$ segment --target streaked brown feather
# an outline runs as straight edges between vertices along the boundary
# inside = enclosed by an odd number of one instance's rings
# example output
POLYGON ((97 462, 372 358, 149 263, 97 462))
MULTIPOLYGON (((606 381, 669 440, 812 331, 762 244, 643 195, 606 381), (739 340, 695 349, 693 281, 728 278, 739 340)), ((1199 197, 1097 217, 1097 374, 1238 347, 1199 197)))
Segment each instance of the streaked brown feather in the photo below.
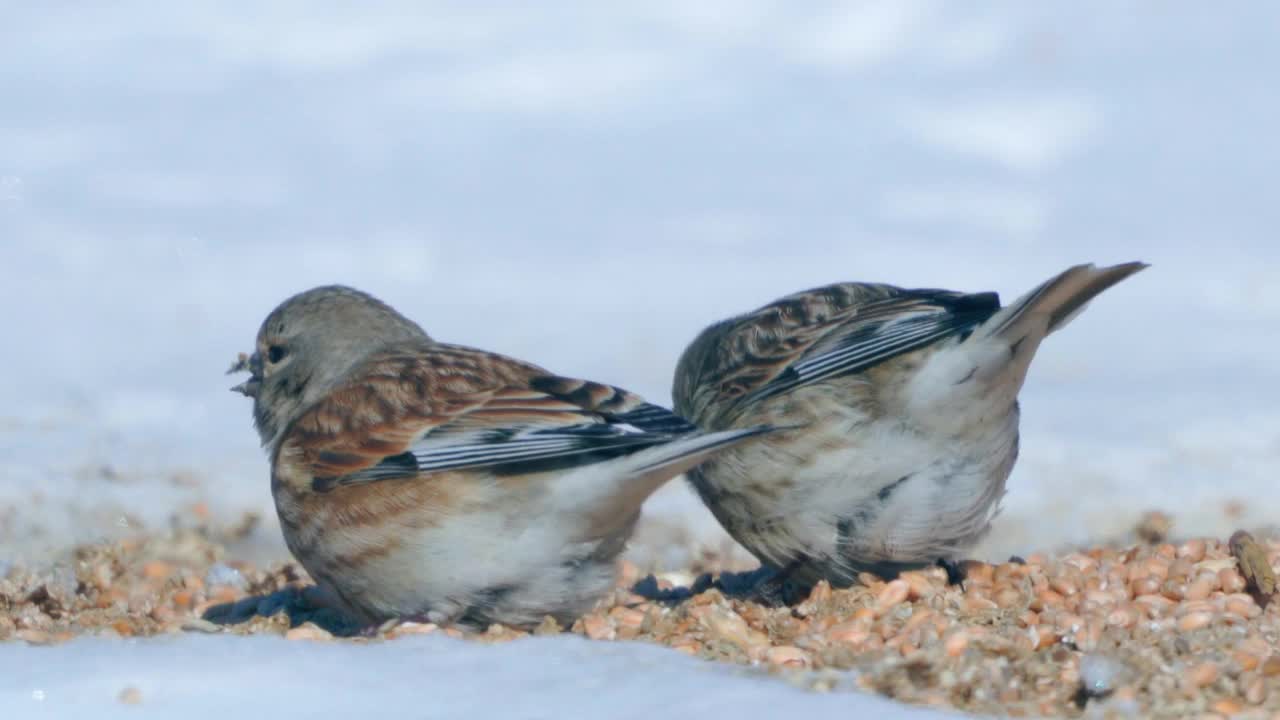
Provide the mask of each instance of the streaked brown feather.
POLYGON ((454 473, 442 474, 428 478, 412 478, 398 483, 370 483, 338 486, 328 493, 307 493, 301 501, 304 516, 313 518, 326 517, 325 527, 379 526, 384 524, 390 527, 409 528, 430 526, 445 515, 460 512, 473 492, 454 473))
POLYGON ((673 392, 676 412, 712 429, 733 426, 737 401, 775 380, 793 364, 805 358, 826 352, 865 323, 938 307, 919 297, 902 295, 906 291, 893 285, 865 283, 841 283, 792 294, 748 313, 710 326, 692 343, 679 360, 673 392))
POLYGON ((288 477, 327 478, 345 476, 371 467, 388 457, 405 452, 414 441, 431 431, 466 430, 520 426, 549 428, 604 421, 606 415, 632 409, 644 403, 640 397, 613 386, 549 375, 544 369, 503 356, 459 346, 439 344, 413 345, 385 350, 353 370, 350 382, 338 388, 305 412, 287 429, 277 458, 304 472, 284 474, 288 477))

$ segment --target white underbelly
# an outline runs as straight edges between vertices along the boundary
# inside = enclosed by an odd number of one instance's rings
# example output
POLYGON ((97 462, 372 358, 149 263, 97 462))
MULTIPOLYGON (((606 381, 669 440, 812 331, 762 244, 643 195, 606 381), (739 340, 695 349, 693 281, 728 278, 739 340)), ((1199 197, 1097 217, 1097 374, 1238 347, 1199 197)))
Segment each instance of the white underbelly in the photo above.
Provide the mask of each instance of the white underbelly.
POLYGON ((803 554, 817 559, 853 555, 860 562, 918 562, 951 556, 978 542, 995 512, 1017 453, 1017 409, 1002 422, 988 424, 988 431, 964 437, 937 437, 896 421, 880 420, 847 425, 828 422, 792 437, 781 436, 742 449, 721 471, 737 471, 738 477, 728 484, 744 488, 742 512, 758 524, 777 528, 755 539, 753 552, 776 561, 803 554))

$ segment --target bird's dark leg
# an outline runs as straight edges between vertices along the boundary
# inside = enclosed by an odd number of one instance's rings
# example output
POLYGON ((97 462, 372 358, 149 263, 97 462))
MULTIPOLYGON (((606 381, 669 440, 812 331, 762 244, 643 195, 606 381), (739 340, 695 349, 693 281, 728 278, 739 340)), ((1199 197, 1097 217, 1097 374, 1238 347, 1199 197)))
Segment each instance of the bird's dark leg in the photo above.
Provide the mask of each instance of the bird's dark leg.
POLYGON ((776 570, 760 580, 752 591, 763 604, 774 606, 784 606, 793 604, 807 598, 811 587, 803 585, 793 576, 808 563, 808 558, 802 557, 793 561, 784 567, 776 570))
POLYGON ((937 560, 937 565, 943 569, 946 573, 948 585, 957 586, 963 591, 966 574, 965 561, 959 561, 947 558, 941 558, 937 560))

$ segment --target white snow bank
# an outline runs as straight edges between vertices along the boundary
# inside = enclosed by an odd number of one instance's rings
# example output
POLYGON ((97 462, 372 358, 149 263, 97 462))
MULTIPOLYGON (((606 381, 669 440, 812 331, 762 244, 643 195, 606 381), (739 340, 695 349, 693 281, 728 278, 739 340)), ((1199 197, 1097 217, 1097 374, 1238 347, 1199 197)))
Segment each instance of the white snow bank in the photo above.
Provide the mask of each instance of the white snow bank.
POLYGON ((0 644, 0 705, 7 720, 30 718, 168 718, 223 720, 236 717, 360 718, 365 717, 430 718, 434 720, 500 717, 564 720, 568 718, 657 719, 748 717, 832 718, 877 717, 883 720, 949 717, 953 715, 906 707, 875 696, 842 690, 822 694, 801 689, 755 671, 698 660, 674 651, 640 643, 603 643, 569 637, 533 638, 492 646, 440 637, 415 637, 366 645, 288 641, 277 637, 183 637, 142 641, 82 640, 43 649, 0 644), (117 699, 126 687, 137 688, 142 702, 126 706, 117 699))

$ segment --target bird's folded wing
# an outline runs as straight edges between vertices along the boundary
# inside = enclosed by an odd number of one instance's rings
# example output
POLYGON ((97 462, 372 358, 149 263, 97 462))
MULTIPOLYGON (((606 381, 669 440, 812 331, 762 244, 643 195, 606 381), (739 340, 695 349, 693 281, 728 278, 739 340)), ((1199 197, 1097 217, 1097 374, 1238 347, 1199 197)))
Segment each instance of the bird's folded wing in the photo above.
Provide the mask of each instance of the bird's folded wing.
POLYGON ((927 346, 946 338, 966 334, 997 311, 1000 303, 994 294, 962 295, 940 291, 907 291, 904 295, 865 306, 856 315, 835 327, 768 383, 754 392, 756 396, 769 396, 837 376, 861 372, 895 357, 927 346))
POLYGON ((751 402, 837 376, 860 372, 887 360, 954 335, 966 334, 1000 308, 995 293, 969 295, 941 290, 906 290, 884 285, 846 283, 796 294, 771 304, 742 319, 731 331, 740 337, 727 340, 718 360, 721 391, 751 402))
POLYGON ((428 351, 376 358, 360 376, 360 381, 334 392, 303 416, 290 430, 282 451, 305 464, 316 489, 432 473, 485 467, 498 474, 517 474, 605 460, 659 444, 696 429, 684 420, 625 391, 606 385, 546 375, 540 369, 498 355, 450 346, 438 346, 428 351))

